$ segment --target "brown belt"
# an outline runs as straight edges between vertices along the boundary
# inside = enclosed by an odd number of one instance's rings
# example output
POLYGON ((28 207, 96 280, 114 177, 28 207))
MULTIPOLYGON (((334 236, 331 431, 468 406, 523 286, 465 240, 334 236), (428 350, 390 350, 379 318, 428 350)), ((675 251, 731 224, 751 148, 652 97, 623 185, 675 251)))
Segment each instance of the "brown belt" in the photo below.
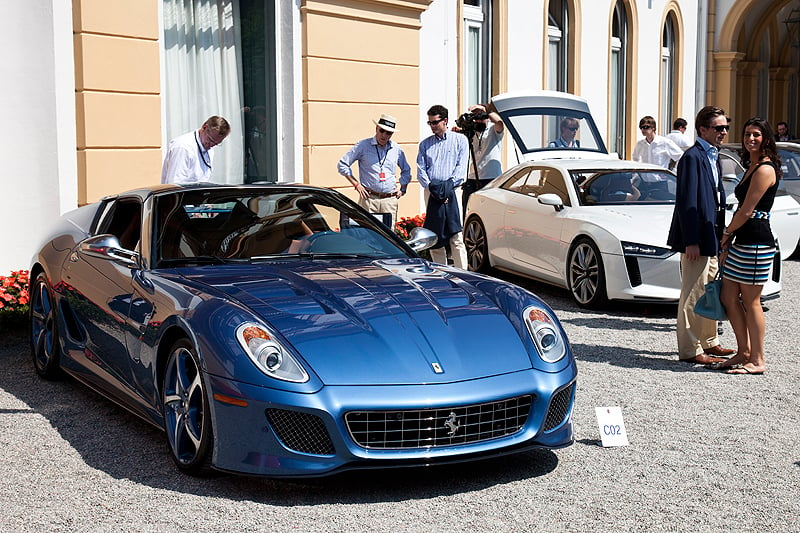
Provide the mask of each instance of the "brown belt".
POLYGON ((384 199, 392 197, 396 197, 394 192, 390 193, 383 193, 371 190, 372 189, 365 188, 369 195, 375 197, 379 199, 384 199))

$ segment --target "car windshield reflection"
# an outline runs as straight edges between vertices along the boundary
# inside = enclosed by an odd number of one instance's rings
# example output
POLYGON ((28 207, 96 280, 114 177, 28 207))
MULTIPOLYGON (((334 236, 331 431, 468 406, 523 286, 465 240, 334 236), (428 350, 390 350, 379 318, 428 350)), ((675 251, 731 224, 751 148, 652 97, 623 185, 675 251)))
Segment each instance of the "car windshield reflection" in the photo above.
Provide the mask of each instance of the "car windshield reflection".
POLYGON ((266 193, 262 191, 187 191, 156 197, 155 237, 157 264, 161 267, 188 264, 217 264, 247 260, 364 257, 382 259, 411 256, 384 225, 376 219, 323 192, 278 189, 266 193))

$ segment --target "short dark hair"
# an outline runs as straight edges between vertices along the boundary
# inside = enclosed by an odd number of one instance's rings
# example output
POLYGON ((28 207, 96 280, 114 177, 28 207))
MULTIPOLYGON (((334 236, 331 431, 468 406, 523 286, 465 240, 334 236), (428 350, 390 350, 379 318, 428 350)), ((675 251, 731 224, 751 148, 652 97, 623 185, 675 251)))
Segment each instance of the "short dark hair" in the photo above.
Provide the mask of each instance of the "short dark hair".
POLYGON ((686 120, 682 118, 677 118, 673 123, 673 129, 678 129, 685 128, 688 124, 686 120))
POLYGON ((427 116, 434 116, 438 115, 443 119, 448 119, 448 112, 447 108, 441 105, 433 105, 427 112, 427 116))
POLYGON ((699 127, 709 127, 713 119, 719 116, 726 116, 726 112, 721 108, 714 106, 704 106, 698 113, 695 119, 695 130, 698 136, 700 135, 699 127))

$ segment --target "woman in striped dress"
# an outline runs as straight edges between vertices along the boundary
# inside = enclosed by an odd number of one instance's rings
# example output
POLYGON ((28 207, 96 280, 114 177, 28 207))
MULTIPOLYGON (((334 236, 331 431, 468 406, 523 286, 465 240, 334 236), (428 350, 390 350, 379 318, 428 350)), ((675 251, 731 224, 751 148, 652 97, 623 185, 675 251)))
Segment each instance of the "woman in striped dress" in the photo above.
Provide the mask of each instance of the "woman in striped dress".
POLYGON ((747 120, 743 129, 742 163, 747 170, 734 192, 739 206, 722 236, 723 285, 721 297, 737 341, 737 354, 720 365, 729 374, 763 374, 765 367, 764 345, 765 321, 760 299, 763 285, 768 279, 776 248, 769 221, 771 210, 781 174, 780 163, 772 128, 766 120, 757 117, 747 120))

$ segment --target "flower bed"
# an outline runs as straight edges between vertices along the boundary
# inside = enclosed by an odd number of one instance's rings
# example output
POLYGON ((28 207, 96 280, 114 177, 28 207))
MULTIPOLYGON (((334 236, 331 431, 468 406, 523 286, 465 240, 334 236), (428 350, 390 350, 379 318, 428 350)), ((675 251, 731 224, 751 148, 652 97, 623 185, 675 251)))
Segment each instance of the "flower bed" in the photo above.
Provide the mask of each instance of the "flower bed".
POLYGON ((396 224, 395 231, 402 239, 407 240, 412 229, 416 227, 422 227, 425 220, 425 214, 421 214, 413 217, 402 217, 396 224))
POLYGON ((0 330, 5 331, 19 330, 25 326, 29 307, 29 295, 28 291, 29 277, 29 273, 26 269, 17 271, 12 271, 9 276, 0 276, 0 330))

